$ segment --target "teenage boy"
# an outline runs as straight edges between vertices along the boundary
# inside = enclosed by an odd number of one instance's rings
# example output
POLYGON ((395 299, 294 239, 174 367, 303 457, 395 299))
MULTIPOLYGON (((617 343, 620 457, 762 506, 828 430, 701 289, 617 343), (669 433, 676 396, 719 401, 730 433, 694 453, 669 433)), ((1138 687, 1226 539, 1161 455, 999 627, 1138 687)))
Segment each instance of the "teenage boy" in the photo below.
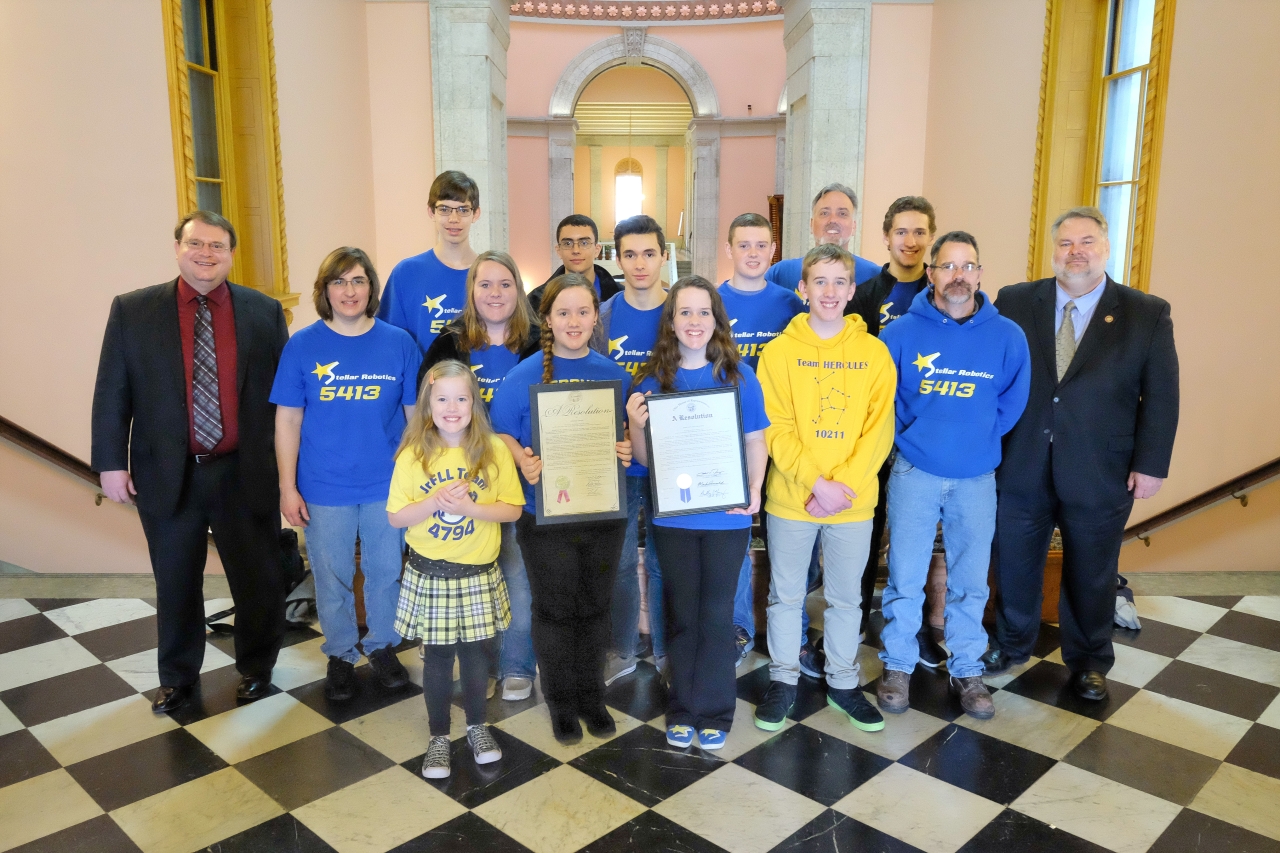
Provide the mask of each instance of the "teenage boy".
POLYGON ((380 319, 407 330, 425 353, 447 322, 461 316, 466 297, 466 279, 468 271, 477 254, 469 244, 469 232, 480 216, 479 190, 476 183, 461 171, 449 170, 438 175, 429 189, 429 214, 436 231, 434 248, 422 254, 405 259, 396 264, 387 280, 378 313, 380 319))
POLYGON ((1017 323, 1000 315, 993 304, 979 292, 981 270, 976 239, 963 230, 946 233, 931 247, 930 285, 913 299, 908 313, 881 334, 898 372, 896 403, 897 441, 889 488, 890 572, 882 603, 885 622, 881 635, 884 670, 876 689, 880 709, 898 714, 908 710, 909 678, 919 657, 917 637, 936 526, 941 519, 948 568, 945 619, 945 641, 953 656, 948 664, 950 687, 966 714, 989 720, 996 711, 982 677, 988 637, 981 621, 988 596, 987 577, 995 528, 997 495, 994 471, 1001 461, 1001 439, 1017 422, 1027 403, 1030 386, 1030 355, 1025 335, 1017 323))
MULTIPOLYGON (((637 215, 618 222, 614 231, 614 246, 624 277, 623 290, 603 303, 591 347, 624 367, 633 376, 647 363, 655 343, 665 295, 660 276, 666 256, 665 234, 659 224, 649 216, 637 215)), ((634 462, 627 468, 628 521, 612 602, 613 649, 606 655, 605 682, 607 686, 636 669, 640 596, 638 576, 639 516, 652 517, 652 500, 647 467, 634 462)), ((649 623, 654 656, 660 670, 665 670, 665 646, 661 572, 655 547, 646 547, 645 563, 648 580, 649 623)))
MULTIPOLYGON (((729 229, 726 253, 733 264, 733 276, 718 287, 730 323, 735 343, 743 360, 755 370, 763 347, 778 336, 793 318, 804 311, 803 303, 795 291, 768 283, 764 278, 775 247, 771 225, 765 217, 756 213, 745 213, 734 219, 729 229)), ((752 565, 748 551, 741 568, 734 601, 734 618, 738 665, 754 647, 755 623, 752 595, 752 565)), ((801 646, 807 642, 808 613, 802 609, 801 646)), ((813 653, 802 648, 802 656, 813 653)))
MULTIPOLYGON (((883 238, 891 259, 875 277, 859 285, 845 310, 845 315, 857 313, 866 324, 869 333, 877 337, 889 323, 906 314, 915 296, 928 287, 925 269, 929 247, 936 229, 935 210, 928 200, 919 196, 904 196, 890 204, 883 221, 883 238)), ((920 662, 933 669, 947 661, 947 650, 941 645, 944 598, 931 594, 940 584, 945 590, 945 566, 940 573, 931 574, 927 585, 926 606, 930 617, 919 636, 920 662)), ((862 579, 862 620, 864 634, 869 621, 886 521, 886 498, 890 467, 887 461, 879 473, 880 496, 875 510, 870 551, 862 579)))
MULTIPOLYGON (((847 251, 856 231, 857 200, 854 191, 842 183, 831 183, 819 190, 812 203, 810 225, 815 245, 834 244, 847 251)), ((802 271, 802 258, 782 259, 767 271, 766 280, 792 290, 798 289, 802 271)), ((873 262, 853 255, 855 264, 854 277, 855 284, 860 284, 876 276, 881 268, 873 262)))
MULTIPOLYGON (((601 303, 606 301, 621 290, 610 272, 595 262, 599 248, 597 224, 591 218, 580 214, 572 214, 559 222, 554 250, 563 263, 548 279, 549 281, 568 272, 578 273, 592 281, 601 303)), ((537 313, 546 286, 545 282, 529 293, 529 299, 533 310, 537 313)))
POLYGON ((878 488, 877 474, 893 443, 893 402, 896 374, 885 345, 868 333, 861 318, 842 313, 854 290, 854 257, 837 245, 823 244, 803 258, 801 286, 810 312, 796 316, 761 356, 759 373, 770 423, 765 435, 773 463, 768 477, 766 510, 772 566, 767 624, 771 663, 769 688, 754 713, 757 727, 770 731, 780 730, 795 700, 800 668, 795 640, 805 599, 807 575, 815 540, 821 540, 824 557, 824 629, 827 703, 845 713, 854 726, 864 731, 881 731, 885 721, 859 690, 860 578, 867 559, 878 488))

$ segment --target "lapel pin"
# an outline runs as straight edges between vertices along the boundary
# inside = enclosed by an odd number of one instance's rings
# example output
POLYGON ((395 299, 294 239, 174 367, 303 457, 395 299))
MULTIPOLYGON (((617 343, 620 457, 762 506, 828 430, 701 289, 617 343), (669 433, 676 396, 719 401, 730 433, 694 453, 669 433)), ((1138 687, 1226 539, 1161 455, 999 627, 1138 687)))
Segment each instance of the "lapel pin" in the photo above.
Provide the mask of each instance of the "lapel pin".
POLYGON ((1108 323, 1112 323, 1114 321, 1114 317, 1111 315, 1106 315, 1104 318, 1104 322, 1108 323))

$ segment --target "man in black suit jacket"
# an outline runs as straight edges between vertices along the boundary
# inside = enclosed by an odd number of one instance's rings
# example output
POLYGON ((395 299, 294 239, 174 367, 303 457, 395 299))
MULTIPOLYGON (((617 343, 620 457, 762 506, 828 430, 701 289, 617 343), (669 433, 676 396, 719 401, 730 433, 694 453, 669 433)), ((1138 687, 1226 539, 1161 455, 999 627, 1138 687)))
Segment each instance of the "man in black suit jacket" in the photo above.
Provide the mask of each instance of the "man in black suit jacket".
POLYGON ((1072 687, 1085 699, 1100 700, 1107 696, 1105 674, 1115 662, 1111 638, 1121 538, 1134 500, 1153 497, 1167 475, 1178 419, 1179 394, 1178 365, 1168 302, 1116 283, 1104 273, 1110 250, 1106 219, 1096 208, 1082 207, 1064 212, 1053 225, 1055 277, 1002 288, 995 301, 1000 313, 1022 326, 1031 349, 1032 381, 1029 402, 1019 422, 1005 438, 1003 461, 997 472, 996 574, 999 588, 997 642, 983 659, 990 675, 1028 660, 1039 631, 1044 564, 1054 526, 1062 532, 1064 555, 1059 610, 1063 661, 1072 673, 1072 687))
POLYGON ((282 637, 285 593, 279 548, 279 495, 274 443, 274 406, 267 401, 288 330, 280 303, 262 294, 226 281, 236 246, 235 230, 221 215, 198 210, 182 219, 175 230, 175 250, 180 276, 173 281, 117 296, 112 304, 99 363, 92 415, 92 467, 100 473, 104 495, 119 503, 136 503, 146 536, 157 586, 160 688, 152 703, 157 713, 175 710, 186 702, 199 678, 206 645, 202 583, 211 529, 236 604, 235 639, 236 665, 242 677, 236 695, 249 701, 266 695, 282 637))

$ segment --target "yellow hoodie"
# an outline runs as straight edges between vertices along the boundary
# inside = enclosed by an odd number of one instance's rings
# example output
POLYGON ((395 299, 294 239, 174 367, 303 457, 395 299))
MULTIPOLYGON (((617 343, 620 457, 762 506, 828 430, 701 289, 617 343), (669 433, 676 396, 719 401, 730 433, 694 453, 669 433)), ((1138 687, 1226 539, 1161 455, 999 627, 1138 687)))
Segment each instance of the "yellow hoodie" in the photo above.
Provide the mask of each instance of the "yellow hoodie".
POLYGON ((886 346, 867 332, 865 322, 856 315, 846 316, 844 330, 824 341, 810 328, 808 314, 800 314, 762 351, 758 371, 770 424, 764 435, 773 463, 768 477, 766 511, 782 518, 825 523, 842 523, 871 520, 877 500, 878 473, 893 444, 896 371, 886 346), (850 510, 817 520, 804 507, 819 476, 848 485, 857 495, 850 510))

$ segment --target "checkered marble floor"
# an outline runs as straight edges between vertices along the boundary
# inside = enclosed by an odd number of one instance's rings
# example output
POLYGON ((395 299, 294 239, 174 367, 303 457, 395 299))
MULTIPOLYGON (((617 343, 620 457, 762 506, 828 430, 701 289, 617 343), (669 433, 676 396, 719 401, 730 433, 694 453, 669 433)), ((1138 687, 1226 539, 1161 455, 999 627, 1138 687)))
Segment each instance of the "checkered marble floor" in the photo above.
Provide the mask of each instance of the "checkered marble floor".
MULTIPOLYGON (((768 680, 765 658, 753 652, 739 670, 737 717, 726 747, 718 753, 670 749, 661 730, 665 693, 650 662, 609 689, 617 736, 566 747, 552 739, 546 708, 537 694, 524 702, 489 701, 489 714, 505 757, 495 765, 475 766, 463 739, 455 740, 454 773, 447 781, 427 782, 418 774, 429 736, 419 685, 391 694, 379 690, 360 666, 361 692, 350 704, 331 706, 321 695, 326 663, 314 631, 292 632, 275 673, 272 696, 237 707, 229 637, 210 634, 199 700, 169 716, 155 716, 148 706, 156 686, 154 606, 144 600, 0 600, 0 850, 183 853, 196 850, 361 853, 449 851, 619 853, 623 851, 930 851, 1280 851, 1280 597, 1138 598, 1141 632, 1118 631, 1110 700, 1087 704, 1070 693, 1053 626, 1044 626, 1036 658, 993 682, 997 716, 986 723, 965 718, 947 694, 945 676, 919 669, 912 679, 912 709, 875 734, 862 734, 825 704, 822 683, 804 678, 792 719, 775 735, 754 729, 750 715, 768 680)), ((881 667, 870 644, 861 654, 870 691, 881 667)), ((405 649, 400 658, 420 678, 416 649, 405 649)), ((458 708, 454 736, 465 731, 458 708)))

